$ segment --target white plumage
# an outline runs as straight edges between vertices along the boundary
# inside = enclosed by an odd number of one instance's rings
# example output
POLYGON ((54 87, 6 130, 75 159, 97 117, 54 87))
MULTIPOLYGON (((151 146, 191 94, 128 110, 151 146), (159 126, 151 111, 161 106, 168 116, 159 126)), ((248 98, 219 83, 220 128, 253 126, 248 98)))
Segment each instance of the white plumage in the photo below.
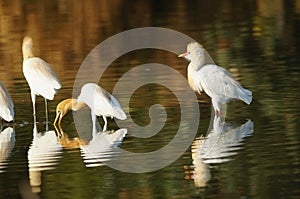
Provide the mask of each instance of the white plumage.
POLYGON ((59 80, 56 74, 49 64, 42 59, 37 57, 33 57, 28 59, 23 62, 23 72, 26 79, 28 83, 32 93, 36 95, 40 95, 49 100, 53 100, 55 93, 56 95, 56 90, 61 88, 61 85, 59 80))
POLYGON ((113 97, 110 93, 96 84, 92 83, 87 83, 81 88, 81 92, 77 99, 77 102, 83 102, 89 106, 91 110, 92 117, 94 128, 95 131, 96 120, 96 116, 103 116, 104 121, 105 123, 104 130, 106 130, 107 124, 107 122, 106 117, 110 117, 112 118, 114 117, 121 120, 125 120, 126 119, 126 115, 124 111, 122 110, 121 106, 117 100, 117 99, 113 97))
POLYGON ((220 116, 221 105, 233 99, 238 99, 243 101, 248 104, 250 104, 252 100, 252 92, 248 90, 243 88, 233 77, 229 72, 219 66, 215 65, 212 60, 205 60, 210 58, 202 46, 196 42, 191 42, 193 43, 188 44, 186 53, 179 55, 179 57, 184 57, 190 61, 191 61, 188 66, 188 80, 190 85, 192 89, 200 93, 203 91, 209 96, 211 97, 213 106, 218 116, 220 116))
POLYGON ((22 47, 23 57, 23 73, 27 81, 31 91, 31 95, 33 106, 34 116, 35 114, 35 101, 36 95, 40 95, 45 98, 45 104, 47 107, 46 100, 53 100, 55 94, 57 90, 61 88, 61 84, 55 72, 52 68, 47 62, 40 58, 34 56, 32 38, 28 37, 24 38, 22 47))
POLYGON ((8 91, 2 82, 0 80, 0 117, 9 122, 13 120, 14 118, 14 104, 8 91))

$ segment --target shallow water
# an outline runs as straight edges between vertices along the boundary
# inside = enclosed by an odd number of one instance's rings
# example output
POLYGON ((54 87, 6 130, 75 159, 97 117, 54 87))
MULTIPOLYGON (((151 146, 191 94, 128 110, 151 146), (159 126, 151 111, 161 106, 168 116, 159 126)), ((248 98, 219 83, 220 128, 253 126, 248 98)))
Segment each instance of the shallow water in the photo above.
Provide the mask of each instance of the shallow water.
MULTIPOLYGON (((176 1, 172 4, 168 1, 162 1, 158 4, 151 1, 85 1, 74 4, 70 1, 29 1, 15 0, 0 2, 0 80, 5 84, 11 95, 15 104, 15 124, 5 124, 1 133, 0 188, 1 198, 201 198, 299 198, 300 169, 299 153, 300 145, 299 122, 300 109, 299 105, 300 41, 298 36, 300 21, 300 5, 298 1, 267 1, 263 0, 251 1, 176 1), (78 135, 71 113, 64 117, 61 130, 56 130, 52 124, 55 116, 55 107, 59 101, 72 96, 73 86, 76 74, 82 62, 92 49, 109 37, 126 30, 147 26, 170 28, 188 35, 203 45, 217 64, 232 72, 242 85, 253 92, 253 101, 250 106, 240 102, 228 103, 225 122, 211 117, 211 107, 209 98, 205 95, 197 95, 200 113, 199 126, 197 133, 187 150, 174 162, 167 166, 155 171, 144 173, 133 173, 116 170, 108 165, 120 162, 137 170, 151 166, 155 167, 162 163, 155 158, 144 158, 144 162, 132 160, 130 155, 122 153, 121 149, 138 153, 146 153, 158 150, 169 144, 176 135, 180 122, 184 123, 184 135, 189 138, 191 121, 195 120, 193 111, 181 122, 180 105, 173 91, 156 84, 145 85, 134 92, 130 100, 130 107, 125 110, 138 125, 144 126, 150 124, 149 111, 151 105, 160 104, 166 109, 167 119, 163 113, 159 114, 155 121, 160 122, 167 121, 160 132, 148 138, 134 137, 151 133, 151 128, 142 132, 135 132, 130 124, 119 130, 117 124, 110 118, 108 128, 114 132, 92 136, 89 122, 79 123, 85 135, 78 135), (46 133, 44 103, 40 96, 37 101, 37 123, 35 128, 33 123, 30 91, 22 73, 21 41, 25 35, 30 35, 34 38, 36 53, 50 63, 57 72, 63 87, 49 104, 49 128, 46 133)), ((150 63, 158 63, 170 66, 186 77, 187 61, 170 52, 152 49, 144 49, 128 53, 120 57, 112 63, 101 78, 99 84, 110 92, 124 73, 141 64, 150 63)), ((170 81, 176 91, 182 91, 185 87, 164 73, 149 71, 156 74, 157 79, 164 79, 170 81)), ((166 153, 161 155, 159 160, 167 160, 177 154, 181 143, 177 143, 166 153)), ((89 110, 84 110, 80 113, 89 119, 89 110)), ((132 85, 142 74, 138 73, 132 79, 132 85)), ((180 46, 174 41, 175 48, 185 50, 185 46, 180 46)), ((118 98, 122 104, 125 100, 121 92, 118 98)), ((102 118, 99 118, 100 125, 103 125, 102 118)), ((186 141, 184 136, 182 143, 186 141)))

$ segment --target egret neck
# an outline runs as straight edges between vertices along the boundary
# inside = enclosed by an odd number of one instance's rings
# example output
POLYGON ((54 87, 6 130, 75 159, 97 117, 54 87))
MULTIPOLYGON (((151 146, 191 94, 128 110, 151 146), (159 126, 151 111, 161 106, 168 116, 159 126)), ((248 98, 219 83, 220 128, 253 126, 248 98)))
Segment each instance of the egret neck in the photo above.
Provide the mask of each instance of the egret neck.
POLYGON ((24 61, 30 58, 34 57, 34 53, 33 42, 32 38, 28 36, 26 36, 23 40, 22 50, 23 54, 23 59, 24 61))

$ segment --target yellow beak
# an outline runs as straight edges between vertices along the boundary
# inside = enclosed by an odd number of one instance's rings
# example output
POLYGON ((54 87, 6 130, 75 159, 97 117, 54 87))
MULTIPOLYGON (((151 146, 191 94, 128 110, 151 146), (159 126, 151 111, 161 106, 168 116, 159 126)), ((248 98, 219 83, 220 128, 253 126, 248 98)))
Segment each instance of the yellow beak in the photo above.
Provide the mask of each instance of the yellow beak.
POLYGON ((190 52, 187 52, 183 53, 177 56, 180 57, 184 57, 188 55, 189 53, 190 52))
POLYGON ((61 114, 61 113, 58 114, 56 114, 56 117, 53 124, 54 126, 58 120, 58 122, 59 126, 61 122, 61 116, 60 118, 61 114))

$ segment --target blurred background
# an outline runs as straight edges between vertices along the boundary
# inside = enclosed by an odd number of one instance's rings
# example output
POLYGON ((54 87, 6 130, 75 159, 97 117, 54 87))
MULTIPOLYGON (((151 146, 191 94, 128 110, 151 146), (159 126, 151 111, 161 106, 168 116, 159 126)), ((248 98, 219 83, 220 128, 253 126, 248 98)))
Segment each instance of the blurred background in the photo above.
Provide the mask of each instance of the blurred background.
MULTIPOLYGON (((247 0, 243 1, 225 0, 154 1, 146 0, 100 0, 73 1, 67 0, 0 0, 0 79, 7 87, 15 104, 15 127, 4 132, 5 128, 1 129, 0 137, 2 156, 0 160, 0 198, 52 198, 56 197, 71 198, 297 198, 300 194, 300 164, 299 153, 300 145, 299 122, 300 108, 299 104, 300 62, 300 40, 297 34, 300 30, 300 0, 247 0), (58 140, 55 136, 46 138, 56 140, 55 150, 43 154, 51 163, 49 167, 38 166, 32 173, 31 158, 32 148, 36 147, 34 139, 45 134, 44 119, 44 106, 42 97, 37 99, 38 121, 36 138, 33 124, 30 91, 22 72, 22 56, 21 47, 24 36, 29 35, 33 38, 36 55, 44 59, 53 66, 61 81, 62 86, 54 100, 49 102, 50 121, 54 120, 56 103, 72 95, 72 89, 77 70, 90 51, 107 38, 123 31, 146 26, 169 28, 183 33, 195 39, 203 45, 217 64, 229 70, 242 85, 253 92, 254 99, 250 106, 237 102, 228 104, 226 124, 214 121, 214 128, 208 130, 211 119, 211 110, 210 99, 204 94, 198 95, 201 117, 197 138, 189 150, 171 165, 158 171, 142 174, 133 174, 116 171, 104 165, 88 168, 83 160, 84 155, 80 149, 80 145, 62 144, 69 143, 77 136, 71 113, 64 119, 63 128, 67 136, 58 140), (205 147, 218 149, 213 158, 219 161, 209 161, 209 154, 203 155, 205 147), (203 144, 213 132, 218 135, 216 140, 212 139, 213 145, 203 144), (221 133, 216 130, 219 125, 226 126, 221 133), (223 155, 227 151, 235 152, 223 155)), ((160 85, 145 85, 136 91, 131 100, 129 111, 134 120, 141 125, 149 124, 148 107, 157 103, 166 107, 168 118, 165 128, 154 138, 143 140, 132 137, 129 131, 120 147, 134 151, 152 151, 165 145, 175 136, 180 120, 180 107, 173 93, 160 85)), ((110 92, 123 73, 140 64, 153 62, 169 65, 186 77, 187 60, 180 59, 174 54, 153 49, 145 49, 123 55, 112 64, 98 83, 110 92)), ((56 130, 50 125, 50 131, 55 135, 56 130)), ((113 122, 110 127, 116 130, 116 126, 113 122)))

